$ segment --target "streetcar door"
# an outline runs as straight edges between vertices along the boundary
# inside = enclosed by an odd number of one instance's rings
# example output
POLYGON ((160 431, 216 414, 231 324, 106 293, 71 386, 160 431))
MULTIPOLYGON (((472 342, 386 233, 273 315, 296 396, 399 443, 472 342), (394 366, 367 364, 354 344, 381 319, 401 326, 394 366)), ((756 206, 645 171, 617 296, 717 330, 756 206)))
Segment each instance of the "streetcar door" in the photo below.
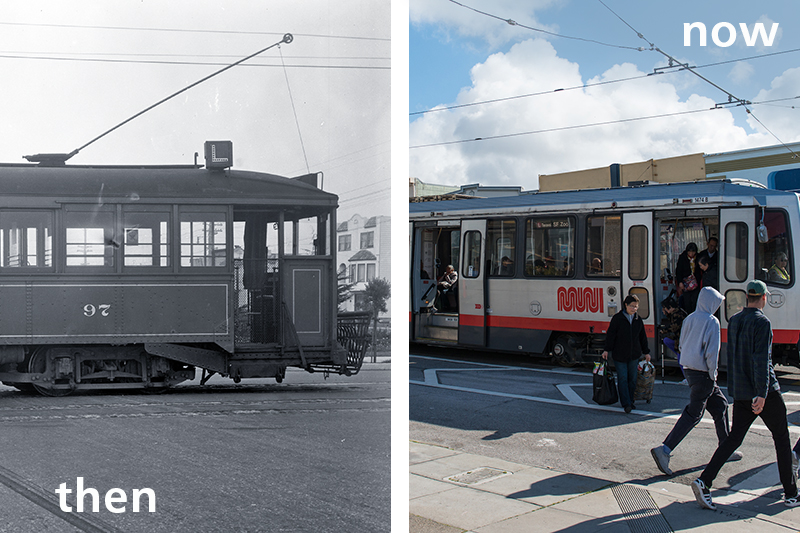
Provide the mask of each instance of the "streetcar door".
MULTIPOLYGON (((622 291, 620 299, 620 310, 624 306, 623 301, 626 296, 630 294, 636 295, 639 300, 639 308, 638 313, 644 323, 646 332, 653 345, 655 336, 655 322, 654 281, 655 277, 654 272, 659 266, 653 264, 654 251, 651 244, 655 241, 652 237, 653 220, 652 213, 623 213, 623 239, 622 251, 623 257, 621 277, 622 281, 622 291)), ((651 346, 651 353, 655 346, 651 346)))
POLYGON ((720 208, 720 215, 719 272, 720 292, 725 296, 724 307, 724 313, 720 313, 720 321, 724 330, 727 325, 727 319, 735 314, 746 305, 746 295, 745 291, 746 283, 752 278, 755 262, 755 246, 754 209, 750 208, 720 208))
POLYGON ((459 323, 458 338, 459 344, 478 346, 485 346, 486 340, 486 258, 486 220, 464 220, 461 224, 461 259, 459 267, 459 323))
POLYGON ((410 230, 413 237, 411 252, 412 263, 411 268, 412 275, 411 294, 411 305, 413 314, 418 314, 423 310, 433 307, 436 296, 436 283, 437 271, 435 263, 435 227, 433 222, 412 224, 410 230))

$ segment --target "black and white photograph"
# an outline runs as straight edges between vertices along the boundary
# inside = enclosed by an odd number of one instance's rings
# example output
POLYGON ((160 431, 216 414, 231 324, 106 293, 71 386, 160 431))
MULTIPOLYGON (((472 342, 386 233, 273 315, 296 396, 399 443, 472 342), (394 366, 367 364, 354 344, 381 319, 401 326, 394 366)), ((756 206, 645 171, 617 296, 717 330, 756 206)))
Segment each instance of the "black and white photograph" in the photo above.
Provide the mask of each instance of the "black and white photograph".
POLYGON ((390 1, 245 1, 39 0, 4 4, 0 20, 0 57, 4 99, 0 156, 0 532, 168 532, 389 531, 391 527, 391 94, 392 54, 390 1))

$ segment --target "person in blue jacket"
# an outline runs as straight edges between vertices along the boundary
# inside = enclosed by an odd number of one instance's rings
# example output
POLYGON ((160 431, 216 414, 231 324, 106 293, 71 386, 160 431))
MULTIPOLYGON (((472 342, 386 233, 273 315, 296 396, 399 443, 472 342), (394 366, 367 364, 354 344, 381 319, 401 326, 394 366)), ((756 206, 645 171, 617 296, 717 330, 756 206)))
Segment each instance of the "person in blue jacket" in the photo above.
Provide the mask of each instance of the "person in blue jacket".
POLYGON ((649 348, 643 322, 638 314, 639 300, 636 295, 627 295, 623 302, 623 309, 613 316, 606 333, 605 350, 602 354, 603 359, 607 360, 610 354, 614 362, 619 378, 619 394, 620 402, 626 413, 630 413, 635 407, 633 401, 638 373, 638 363, 643 355, 650 362, 649 348))

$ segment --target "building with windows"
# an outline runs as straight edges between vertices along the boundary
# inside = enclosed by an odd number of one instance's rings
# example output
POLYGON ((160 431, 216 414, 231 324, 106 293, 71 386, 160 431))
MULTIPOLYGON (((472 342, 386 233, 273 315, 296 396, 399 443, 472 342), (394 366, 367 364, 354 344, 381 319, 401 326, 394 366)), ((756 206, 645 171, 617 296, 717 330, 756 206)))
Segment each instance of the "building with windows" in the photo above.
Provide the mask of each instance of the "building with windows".
MULTIPOLYGON (((391 248, 390 217, 382 216, 365 217, 357 214, 345 221, 338 222, 337 231, 338 276, 340 285, 352 283, 351 298, 339 306, 345 311, 364 310, 364 289, 369 281, 376 278, 383 278, 391 282, 391 248)), ((389 317, 388 312, 381 317, 389 317)))

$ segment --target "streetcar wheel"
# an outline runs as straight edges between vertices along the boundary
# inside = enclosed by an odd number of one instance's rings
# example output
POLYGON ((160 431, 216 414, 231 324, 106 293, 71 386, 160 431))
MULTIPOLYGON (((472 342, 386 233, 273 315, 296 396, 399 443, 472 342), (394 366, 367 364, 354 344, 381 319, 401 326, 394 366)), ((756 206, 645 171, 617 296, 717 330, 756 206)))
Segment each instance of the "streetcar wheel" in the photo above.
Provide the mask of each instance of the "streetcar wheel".
POLYGON ((564 335, 557 338, 552 347, 552 352, 554 360, 558 365, 565 367, 574 367, 579 363, 575 361, 574 350, 570 345, 571 337, 564 335))
MULTIPOLYGON (((31 356, 29 361, 28 370, 31 373, 44 373, 47 369, 47 348, 39 348, 31 356)), ((39 394, 52 397, 60 397, 70 395, 73 389, 53 389, 38 385, 34 383, 32 386, 39 394)))

